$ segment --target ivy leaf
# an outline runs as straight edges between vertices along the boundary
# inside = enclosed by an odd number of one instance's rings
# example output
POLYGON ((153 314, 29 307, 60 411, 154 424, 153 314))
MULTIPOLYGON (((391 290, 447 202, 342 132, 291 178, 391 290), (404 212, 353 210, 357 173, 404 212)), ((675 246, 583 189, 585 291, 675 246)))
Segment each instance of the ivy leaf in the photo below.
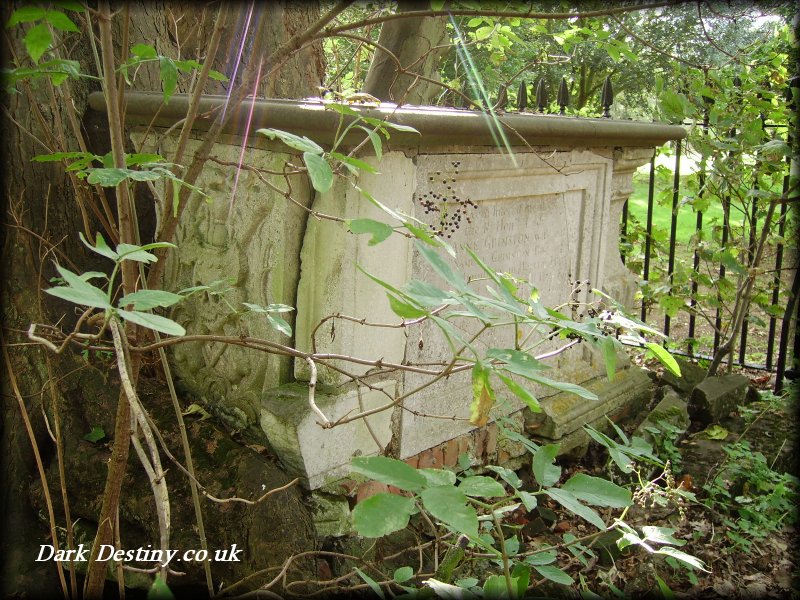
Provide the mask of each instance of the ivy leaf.
POLYGON ((317 192, 325 193, 331 188, 333 181, 333 173, 329 164, 322 156, 313 152, 303 152, 303 159, 307 167, 309 176, 311 180, 312 185, 317 192))
POLYGON ((24 38, 24 44, 29 55, 34 62, 38 62, 41 57, 50 46, 52 42, 52 36, 48 27, 44 24, 40 24, 29 29, 24 38))
POLYGON ((414 499, 387 493, 378 493, 358 503, 352 513, 353 524, 359 535, 366 537, 380 537, 401 530, 407 526, 409 519, 415 508, 414 499))

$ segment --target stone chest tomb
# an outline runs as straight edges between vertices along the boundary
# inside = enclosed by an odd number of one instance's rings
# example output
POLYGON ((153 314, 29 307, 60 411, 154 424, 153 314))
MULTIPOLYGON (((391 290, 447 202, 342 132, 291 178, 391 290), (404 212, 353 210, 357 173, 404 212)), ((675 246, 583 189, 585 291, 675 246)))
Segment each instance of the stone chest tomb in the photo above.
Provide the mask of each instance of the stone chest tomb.
MULTIPOLYGON (((511 152, 497 147, 487 120, 477 111, 426 107, 352 106, 360 114, 414 127, 420 134, 393 130, 378 160, 367 143, 357 156, 376 170, 335 179, 329 191, 315 194, 303 172, 282 176, 285 164, 303 165, 298 153, 253 131, 267 126, 307 137, 322 145, 332 144, 341 116, 317 101, 256 100, 242 107, 242 118, 227 131, 197 183, 210 197, 193 196, 178 232, 178 249, 169 258, 165 286, 175 290, 226 279, 227 292, 195 294, 172 314, 190 332, 261 337, 327 359, 316 369, 315 403, 329 421, 393 404, 393 400, 419 388, 400 404, 333 428, 322 428, 308 401, 309 362, 300 356, 261 353, 225 344, 180 344, 172 351, 172 363, 185 390, 205 401, 229 425, 269 442, 285 466, 313 490, 348 474, 350 457, 384 452, 423 466, 452 465, 460 452, 470 453, 474 460, 510 460, 516 452, 512 446, 499 444, 494 423, 478 429, 468 423, 472 387, 468 370, 433 382, 427 373, 385 369, 376 377, 374 363, 430 365, 453 355, 445 339, 430 321, 409 327, 368 327, 358 321, 396 325, 400 320, 391 309, 384 290, 363 273, 367 272, 398 288, 411 279, 442 283, 409 237, 396 234, 371 247, 369 235, 352 235, 340 219, 392 220, 356 188, 363 189, 389 209, 437 226, 438 215, 424 212, 429 201, 444 202, 457 225, 441 234, 457 251, 450 264, 471 279, 483 274, 461 246, 468 245, 488 266, 532 282, 545 306, 554 307, 573 299, 583 303, 592 286, 630 307, 637 281, 621 262, 618 249, 621 210, 630 193, 633 171, 650 159, 654 147, 686 135, 682 128, 665 125, 547 115, 501 114, 511 152), (262 314, 236 315, 233 309, 245 302, 263 305, 282 303, 297 309, 281 315, 294 326, 291 338, 271 328, 262 314), (291 188, 292 202, 275 191, 291 188), (361 365, 335 356, 364 358, 361 365), (326 318, 339 313, 353 319, 326 318)), ((521 402, 499 390, 495 416, 508 416, 505 422, 544 440, 559 441, 565 451, 581 443, 580 432, 584 423, 599 423, 649 396, 649 377, 621 359, 614 382, 607 381, 603 359, 583 343, 551 358, 549 377, 585 386, 600 398, 594 402, 541 385, 529 386, 544 411, 533 414, 521 402)), ((188 99, 177 95, 162 106, 160 94, 130 94, 127 115, 134 143, 143 151, 169 150, 175 139, 162 133, 185 114, 188 99)), ((480 337, 481 348, 514 346, 513 331, 506 327, 480 337)), ((201 114, 220 106, 225 98, 204 97, 201 114)), ((198 147, 208 122, 200 119, 190 151, 198 147)), ((344 146, 354 147, 366 137, 354 127, 344 146)), ((536 352, 555 350, 563 341, 553 340, 536 352)), ((102 98, 94 96, 93 108, 102 109, 102 98)))

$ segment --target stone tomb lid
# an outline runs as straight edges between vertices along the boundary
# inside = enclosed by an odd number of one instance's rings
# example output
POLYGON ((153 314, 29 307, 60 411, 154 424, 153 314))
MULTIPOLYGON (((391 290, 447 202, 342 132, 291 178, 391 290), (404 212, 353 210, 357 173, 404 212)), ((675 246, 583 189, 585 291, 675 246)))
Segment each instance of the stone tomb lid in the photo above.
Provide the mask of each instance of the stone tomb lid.
MULTIPOLYGON (((585 118, 546 114, 508 112, 497 115, 505 127, 506 138, 511 146, 608 147, 653 147, 686 137, 686 130, 678 125, 598 118, 585 118)), ((377 104, 350 104, 351 108, 365 116, 383 119, 415 128, 420 134, 392 130, 389 146, 394 148, 451 145, 496 147, 497 143, 488 118, 479 111, 469 109, 408 105, 400 107, 384 102, 377 104)), ((223 130, 226 134, 243 135, 250 123, 251 138, 255 129, 272 127, 308 137, 322 144, 332 142, 339 123, 340 114, 324 107, 328 103, 318 99, 298 100, 262 99, 246 99, 223 130)), ((152 125, 169 128, 186 116, 190 100, 188 94, 175 94, 165 104, 161 92, 131 92, 127 94, 126 122, 130 125, 152 125)), ((200 100, 199 115, 193 129, 200 131, 208 130, 218 111, 225 105, 226 96, 206 95, 200 100)), ((90 94, 89 103, 92 109, 105 112, 105 98, 101 92, 90 94)), ((352 130, 347 142, 358 143, 364 139, 363 131, 352 130)), ((345 122, 353 118, 345 115, 345 122)))

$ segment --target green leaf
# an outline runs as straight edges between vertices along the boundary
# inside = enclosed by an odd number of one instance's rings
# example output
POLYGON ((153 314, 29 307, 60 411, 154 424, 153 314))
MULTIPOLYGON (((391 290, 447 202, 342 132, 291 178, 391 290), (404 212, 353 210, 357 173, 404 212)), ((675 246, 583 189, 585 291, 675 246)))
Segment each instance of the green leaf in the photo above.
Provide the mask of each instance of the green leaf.
POLYGON ((526 377, 531 380, 561 391, 574 394, 588 400, 597 401, 598 399, 597 395, 590 391, 580 386, 566 382, 557 381, 543 376, 531 374, 526 377))
POLYGON ((427 247, 418 241, 415 244, 417 249, 432 267, 437 274, 458 290, 464 290, 467 288, 466 283, 461 274, 457 273, 440 257, 436 251, 427 247))
POLYGON ((420 305, 425 306, 437 306, 452 302, 451 297, 442 290, 431 284, 420 280, 411 279, 404 287, 404 291, 408 297, 420 305))
POLYGON ((324 152, 323 148, 305 136, 301 137, 291 133, 272 128, 265 128, 263 129, 258 129, 257 132, 271 139, 277 138, 291 148, 304 152, 308 152, 320 155, 324 152))
POLYGON ((290 325, 280 316, 267 313, 266 317, 269 324, 273 329, 282 333, 288 337, 292 337, 292 329, 290 325))
POLYGON ((524 598, 527 592, 527 589, 530 583, 530 566, 522 563, 515 564, 511 573, 512 579, 516 586, 516 598, 524 598))
POLYGON ((599 514, 594 510, 580 503, 576 497, 571 493, 562 489, 550 488, 544 492, 549 496, 570 511, 586 520, 600 529, 605 530, 606 526, 599 514))
POLYGON ((101 234, 97 233, 96 245, 92 245, 84 238, 83 232, 79 232, 79 236, 81 240, 86 247, 100 255, 115 261, 118 259, 118 254, 109 247, 101 234))
POLYGON ((509 598, 508 589, 505 577, 501 575, 490 575, 485 581, 483 586, 484 598, 488 598, 494 600, 507 599, 509 598))
POLYGON ((144 44, 137 44, 132 46, 130 52, 132 56, 137 56, 142 59, 157 59, 157 53, 156 49, 152 46, 144 44))
POLYGON ((59 152, 34 156, 31 160, 34 162, 52 162, 76 158, 94 157, 93 153, 85 152, 76 151, 72 152, 59 152))
POLYGON ((447 600, 470 600, 478 598, 474 593, 462 587, 459 587, 431 578, 424 581, 425 585, 429 586, 438 597, 447 600))
POLYGON ((132 304, 134 309, 138 311, 147 310, 158 307, 169 307, 184 299, 181 295, 162 290, 140 290, 127 295, 120 299, 118 303, 118 307, 125 307, 132 304))
POLYGON ((518 491, 522 486, 522 481, 516 473, 508 468, 491 465, 487 465, 486 468, 491 471, 494 472, 513 488, 518 491))
POLYGON ((427 480, 412 467, 404 462, 392 458, 380 456, 354 457, 351 461, 351 466, 353 471, 364 475, 376 481, 408 491, 418 492, 427 486, 427 480))
POLYGON ((541 412, 541 408, 537 400, 530 392, 510 378, 498 372, 495 372, 498 377, 502 380, 507 387, 529 407, 532 412, 541 412))
POLYGON ((379 162, 382 157, 382 141, 379 135, 373 130, 358 124, 358 127, 366 132, 370 140, 375 151, 376 157, 379 162))
POLYGON ((538 552, 525 558, 524 561, 525 563, 533 566, 538 565, 540 566, 550 564, 557 560, 557 552, 554 550, 548 550, 546 551, 538 552))
POLYGON ((14 11, 6 24, 6 28, 9 28, 20 23, 26 23, 36 21, 44 18, 46 12, 44 9, 34 6, 24 6, 14 11))
POLYGON ((542 576, 549 580, 562 585, 572 585, 574 582, 573 578, 568 574, 559 568, 554 566, 547 565, 543 566, 533 565, 534 569, 542 576))
POLYGON ((613 337, 605 337, 600 341, 600 345, 605 362, 607 377, 609 381, 613 381, 615 376, 617 363, 616 343, 613 337))
POLYGON ((422 490, 420 495, 425 509, 438 519, 451 526, 456 530, 476 538, 478 534, 478 519, 475 510, 466 504, 467 500, 466 496, 453 486, 437 486, 422 490))
POLYGON ((163 88, 163 96, 165 104, 174 93, 177 87, 178 75, 178 71, 175 63, 171 58, 159 55, 160 78, 163 88))
POLYGON ((68 16, 61 12, 57 11, 47 11, 44 19, 56 29, 71 32, 79 32, 80 30, 72 20, 68 16))
POLYGON ((374 246, 390 237, 393 232, 393 228, 388 224, 371 219, 363 218, 361 219, 346 220, 346 224, 349 230, 355 234, 371 234, 372 236, 368 243, 369 246, 374 246))
POLYGON ((132 260, 138 262, 148 263, 157 262, 157 257, 143 249, 143 247, 131 244, 121 243, 117 245, 116 250, 119 256, 119 260, 132 260))
POLYGON ((83 436, 84 440, 94 443, 106 437, 106 434, 104 430, 101 426, 94 426, 89 433, 83 436))
POLYGON ((118 310, 119 315, 124 319, 146 328, 155 330, 168 335, 179 337, 185 335, 186 331, 181 325, 170 319, 161 316, 143 312, 138 312, 122 310, 118 310))
POLYGON ((561 475, 561 468, 552 464, 558 452, 559 448, 559 444, 548 444, 539 448, 534 454, 532 462, 532 470, 535 478, 539 485, 544 487, 553 485, 557 482, 561 475))
POLYGON ((38 62, 41 57, 50 46, 52 42, 52 36, 48 27, 44 24, 39 24, 29 29, 24 38, 24 44, 29 55, 34 62, 38 62))
POLYGON ((56 265, 56 269, 67 284, 66 286, 51 288, 43 291, 49 294, 81 305, 105 309, 111 309, 106 293, 102 290, 92 285, 67 269, 56 265))
POLYGON ((128 174, 128 170, 119 168, 92 168, 88 170, 89 174, 86 181, 91 184, 98 184, 104 187, 115 187, 127 178, 128 174))
POLYGON ((506 492, 502 484, 489 477, 483 476, 472 476, 462 480, 457 489, 467 496, 480 497, 486 498, 505 496, 506 492))
POLYGON ((407 229, 418 239, 427 244, 433 247, 438 247, 443 244, 435 238, 424 229, 406 221, 403 225, 407 229))
POLYGON ((501 367, 510 372, 529 378, 535 375, 540 371, 548 367, 527 353, 512 349, 503 349, 491 348, 486 353, 486 358, 502 363, 501 367))
POLYGON ((167 584, 162 578, 160 574, 157 574, 153 583, 148 592, 147 600, 174 600, 174 596, 167 584))
POLYGON ((404 319, 409 318, 413 319, 425 316, 428 314, 426 311, 419 309, 408 303, 404 302, 387 292, 387 296, 392 310, 395 314, 404 319))
POLYGON ((536 496, 528 492, 520 491, 518 495, 519 495, 520 499, 525 507, 529 512, 534 510, 537 507, 538 503, 536 496))
POLYGON ((218 71, 211 69, 209 72, 208 76, 211 80, 226 82, 230 79, 224 74, 218 71))
POLYGON ((489 377, 491 369, 483 366, 481 362, 476 362, 473 367, 472 372, 472 386, 473 398, 470 407, 470 423, 477 426, 484 426, 488 421, 489 417, 489 413, 495 402, 495 395, 490 384, 489 377))
POLYGON ((619 508, 624 508, 632 505, 632 497, 629 491, 606 479, 591 476, 581 473, 577 473, 566 482, 561 488, 570 492, 580 500, 596 506, 619 508))
POLYGON ((456 476, 454 472, 448 469, 421 468, 416 471, 423 475, 427 482, 427 486, 430 487, 448 485, 455 485, 456 480, 456 476))
POLYGON ((657 343, 649 342, 645 343, 645 345, 650 351, 664 366, 669 372, 678 377, 681 377, 681 371, 677 362, 667 350, 657 343))
POLYGON ((413 577, 414 573, 414 569, 409 566, 406 566, 396 569, 393 575, 393 580, 397 583, 401 583, 405 582, 409 580, 413 577))
MULTIPOLYGON (((421 135, 419 131, 413 127, 387 121, 381 121, 381 125, 388 128, 403 132, 414 133, 421 135)), ((364 120, 367 121, 366 117, 364 120)))
POLYGON ((309 176, 314 189, 322 193, 326 192, 331 188, 333 181, 333 173, 329 164, 322 156, 312 152, 303 152, 303 158, 307 167, 309 176))
POLYGON ((246 303, 241 303, 245 306, 252 312, 265 313, 271 313, 275 312, 280 313, 291 312, 295 310, 293 307, 287 305, 281 304, 270 304, 266 307, 256 304, 248 303, 244 302, 246 303))
POLYGON ((672 557, 700 570, 707 572, 711 572, 703 561, 696 557, 676 549, 670 546, 666 546, 654 551, 655 554, 661 554, 672 557))
POLYGON ((643 526, 642 531, 645 535, 645 541, 648 541, 659 544, 671 544, 677 546, 682 546, 687 543, 685 540, 677 539, 672 535, 676 530, 672 528, 668 528, 653 526, 643 526))
POLYGON ((414 499, 387 493, 378 493, 358 503, 352 513, 353 523, 356 530, 362 537, 379 537, 403 529, 407 526, 409 519, 415 508, 414 499))
POLYGON ((359 170, 374 174, 378 173, 377 169, 368 163, 359 159, 341 154, 337 152, 331 152, 330 154, 332 158, 338 160, 348 167, 352 167, 350 171, 357 174, 359 170))

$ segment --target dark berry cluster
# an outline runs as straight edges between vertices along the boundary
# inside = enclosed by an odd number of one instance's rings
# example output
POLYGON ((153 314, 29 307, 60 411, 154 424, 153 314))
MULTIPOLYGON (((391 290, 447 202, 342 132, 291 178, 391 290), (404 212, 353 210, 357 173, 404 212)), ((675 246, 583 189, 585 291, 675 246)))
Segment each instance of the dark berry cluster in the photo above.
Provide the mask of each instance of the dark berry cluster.
POLYGON ((462 217, 467 223, 471 223, 472 219, 468 213, 468 208, 477 209, 477 204, 468 198, 464 199, 460 198, 453 187, 459 173, 460 161, 451 162, 454 169, 452 176, 448 174, 437 171, 429 175, 430 190, 417 199, 426 214, 439 215, 439 220, 435 231, 436 235, 450 237, 461 226, 462 217))

